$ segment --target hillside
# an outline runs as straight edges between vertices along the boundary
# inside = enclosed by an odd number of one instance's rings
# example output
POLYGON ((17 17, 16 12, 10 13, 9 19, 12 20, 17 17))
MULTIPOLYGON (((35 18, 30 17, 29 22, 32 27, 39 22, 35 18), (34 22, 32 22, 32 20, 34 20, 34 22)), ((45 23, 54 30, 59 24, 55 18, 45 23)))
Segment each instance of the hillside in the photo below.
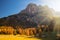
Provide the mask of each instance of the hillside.
POLYGON ((40 6, 42 5, 37 6, 36 4, 32 3, 31 3, 27 5, 27 7, 17 14, 11 15, 7 17, 0 18, 0 26, 13 26, 15 28, 18 26, 22 27, 21 26, 24 28, 33 27, 37 27, 38 23, 40 25, 51 25, 52 22, 53 24, 53 11, 51 10, 52 9, 47 6, 40 6))

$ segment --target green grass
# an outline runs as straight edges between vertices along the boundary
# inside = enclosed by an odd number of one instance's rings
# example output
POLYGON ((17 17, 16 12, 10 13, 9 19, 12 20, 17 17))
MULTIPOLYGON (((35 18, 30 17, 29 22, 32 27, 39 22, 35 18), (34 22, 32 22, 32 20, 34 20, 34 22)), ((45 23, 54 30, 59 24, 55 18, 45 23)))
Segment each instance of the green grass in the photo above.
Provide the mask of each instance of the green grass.
POLYGON ((48 36, 44 38, 41 39, 43 40, 56 40, 56 35, 53 31, 52 33, 48 34, 48 36))

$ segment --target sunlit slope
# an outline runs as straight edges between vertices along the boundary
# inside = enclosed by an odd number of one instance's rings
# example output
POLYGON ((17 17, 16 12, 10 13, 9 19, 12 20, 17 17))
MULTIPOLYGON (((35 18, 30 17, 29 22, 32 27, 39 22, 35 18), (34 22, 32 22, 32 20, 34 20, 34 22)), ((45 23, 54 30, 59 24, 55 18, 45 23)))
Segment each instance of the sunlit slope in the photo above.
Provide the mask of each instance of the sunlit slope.
POLYGON ((18 35, 0 35, 0 40, 39 40, 41 39, 34 38, 30 38, 26 36, 18 35))
POLYGON ((55 25, 54 30, 56 30, 60 29, 60 17, 55 17, 55 25))

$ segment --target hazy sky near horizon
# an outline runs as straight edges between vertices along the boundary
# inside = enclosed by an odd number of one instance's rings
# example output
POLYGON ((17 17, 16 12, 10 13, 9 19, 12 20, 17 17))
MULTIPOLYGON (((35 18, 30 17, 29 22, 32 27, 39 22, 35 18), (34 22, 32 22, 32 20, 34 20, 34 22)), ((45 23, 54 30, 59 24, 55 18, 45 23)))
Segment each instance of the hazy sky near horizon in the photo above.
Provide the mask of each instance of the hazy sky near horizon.
MULTIPOLYGON (((26 6, 30 3, 34 3, 38 5, 47 5, 51 8, 52 8, 56 11, 60 11, 60 0, 0 0, 0 18, 3 17, 4 17, 18 13, 25 8, 26 8, 26 6)), ((55 13, 55 15, 56 15, 56 14, 55 13)), ((58 15, 58 14, 57 13, 57 15, 58 15)), ((59 15, 60 17, 60 14, 59 15)))

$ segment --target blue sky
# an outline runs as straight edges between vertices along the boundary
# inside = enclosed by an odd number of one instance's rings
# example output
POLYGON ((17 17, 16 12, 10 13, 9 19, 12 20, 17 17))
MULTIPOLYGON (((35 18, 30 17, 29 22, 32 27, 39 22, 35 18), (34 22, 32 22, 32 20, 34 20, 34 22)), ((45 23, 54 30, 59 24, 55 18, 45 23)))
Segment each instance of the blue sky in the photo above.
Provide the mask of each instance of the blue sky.
POLYGON ((5 17, 11 15, 19 13, 21 10, 23 10, 24 8, 26 8, 27 5, 30 3, 34 3, 39 5, 40 4, 40 5, 48 5, 49 7, 54 8, 56 10, 60 11, 60 9, 59 9, 60 8, 60 5, 59 5, 59 8, 57 4, 59 3, 60 4, 60 1, 58 0, 55 1, 55 0, 50 0, 50 1, 49 0, 0 0, 0 19, 1 17, 5 17), (56 3, 56 5, 55 4, 56 3), (57 7, 56 6, 57 6, 57 7), (58 9, 57 8, 58 8, 58 9), (59 9, 59 10, 58 9, 59 9))
POLYGON ((28 4, 34 2, 32 3, 37 3, 41 1, 33 0, 0 0, 0 17, 4 17, 15 14, 19 12, 25 8, 26 8, 26 7, 28 4))

